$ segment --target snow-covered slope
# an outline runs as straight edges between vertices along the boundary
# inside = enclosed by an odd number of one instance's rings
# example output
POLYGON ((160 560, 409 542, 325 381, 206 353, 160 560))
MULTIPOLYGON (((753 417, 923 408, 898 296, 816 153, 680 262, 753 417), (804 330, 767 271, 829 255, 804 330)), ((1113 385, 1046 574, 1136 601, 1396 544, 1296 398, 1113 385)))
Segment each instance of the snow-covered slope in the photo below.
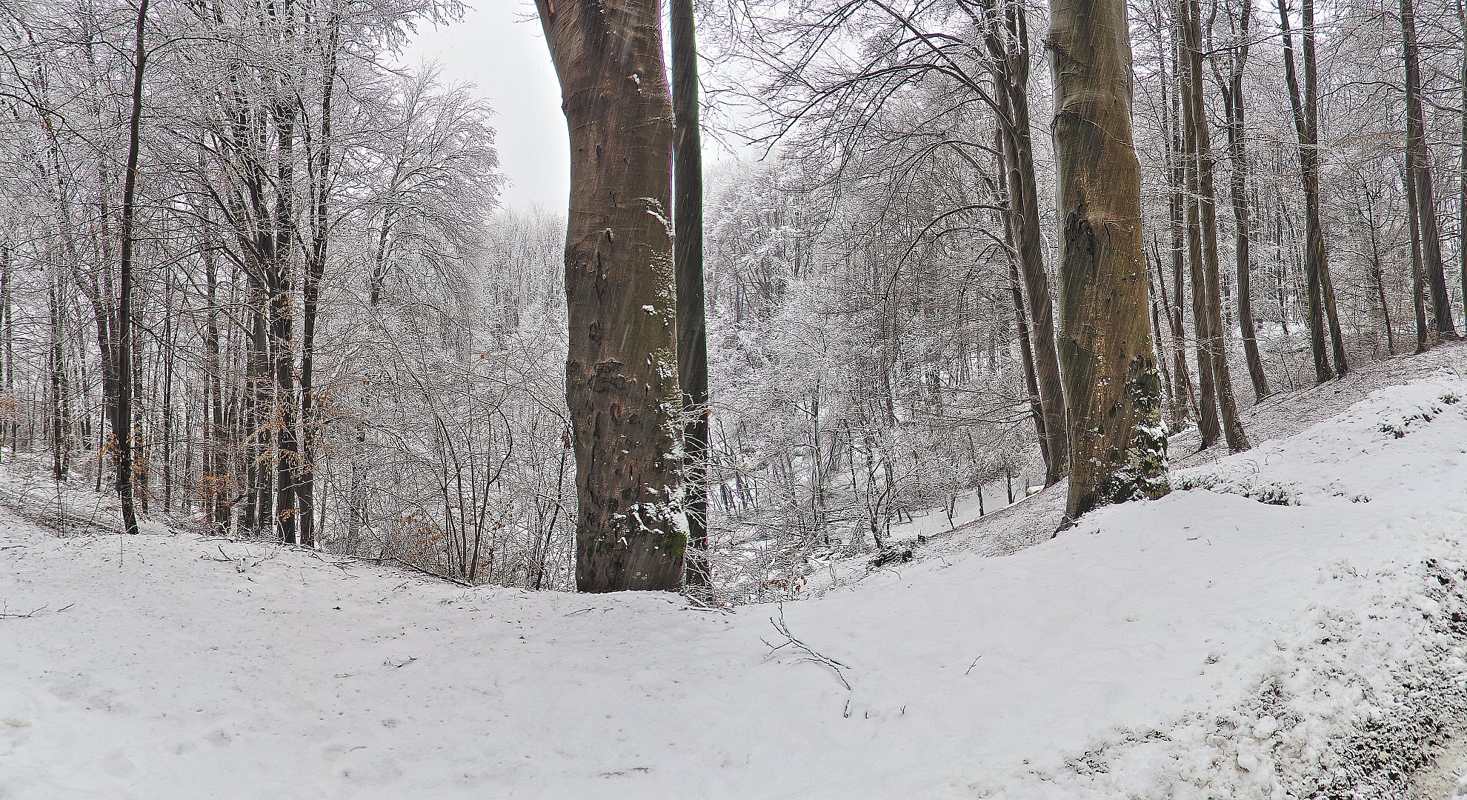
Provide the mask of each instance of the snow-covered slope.
POLYGON ((689 609, 676 595, 583 596, 454 587, 372 566, 271 546, 176 536, 57 538, 16 520, 0 529, 0 798, 660 798, 1285 797, 1350 786, 1366 796, 1406 796, 1408 778, 1463 721, 1467 563, 1467 381, 1444 375, 1376 392, 1340 416, 1220 463, 1179 473, 1180 490, 1157 502, 1105 509, 1056 539, 1003 558, 952 555, 885 572, 812 600, 724 613, 689 609))

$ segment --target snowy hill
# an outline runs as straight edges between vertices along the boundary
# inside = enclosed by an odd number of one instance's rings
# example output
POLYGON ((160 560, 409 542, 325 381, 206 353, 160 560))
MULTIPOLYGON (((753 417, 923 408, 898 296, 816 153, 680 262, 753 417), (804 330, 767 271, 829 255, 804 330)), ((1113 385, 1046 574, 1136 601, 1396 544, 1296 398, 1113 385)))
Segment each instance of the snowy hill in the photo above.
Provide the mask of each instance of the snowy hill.
POLYGON ((1467 550, 1467 380, 1442 373, 1372 393, 1337 416, 1234 457, 1174 474, 1179 490, 1160 501, 1103 509, 1058 538, 997 559, 951 551, 806 601, 723 612, 689 609, 680 597, 654 594, 594 596, 462 588, 299 550, 178 535, 56 537, 12 516, 0 533, 0 798, 647 798, 975 798, 1427 796, 1450 788, 1430 762, 1467 721, 1467 550))

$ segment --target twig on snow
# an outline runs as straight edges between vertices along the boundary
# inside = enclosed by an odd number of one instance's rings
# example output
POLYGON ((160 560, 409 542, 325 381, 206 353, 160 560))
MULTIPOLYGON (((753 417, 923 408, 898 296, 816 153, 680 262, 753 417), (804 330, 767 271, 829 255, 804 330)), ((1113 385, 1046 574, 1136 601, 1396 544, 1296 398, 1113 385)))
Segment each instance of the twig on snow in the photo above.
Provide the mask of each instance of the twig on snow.
POLYGON ((764 643, 771 650, 767 657, 772 657, 783 648, 790 647, 800 654, 796 661, 813 663, 829 668, 848 692, 853 688, 844 674, 850 667, 838 660, 820 653, 792 634, 784 618, 783 605, 779 604, 777 617, 771 617, 770 622, 774 629, 786 640, 778 644, 764 643))

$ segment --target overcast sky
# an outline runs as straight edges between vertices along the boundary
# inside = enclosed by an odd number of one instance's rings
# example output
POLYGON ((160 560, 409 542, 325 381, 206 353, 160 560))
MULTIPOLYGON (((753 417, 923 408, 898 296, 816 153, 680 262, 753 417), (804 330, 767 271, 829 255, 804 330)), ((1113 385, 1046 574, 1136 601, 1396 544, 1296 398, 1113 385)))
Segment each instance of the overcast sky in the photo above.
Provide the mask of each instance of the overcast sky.
POLYGON ((560 93, 543 36, 531 0, 478 0, 478 7, 471 10, 462 21, 444 29, 423 28, 405 55, 408 62, 435 61, 441 65, 446 82, 474 83, 496 112, 494 121, 501 167, 510 182, 504 193, 505 205, 516 209, 533 206, 562 211, 568 196, 568 139, 560 107, 560 93))

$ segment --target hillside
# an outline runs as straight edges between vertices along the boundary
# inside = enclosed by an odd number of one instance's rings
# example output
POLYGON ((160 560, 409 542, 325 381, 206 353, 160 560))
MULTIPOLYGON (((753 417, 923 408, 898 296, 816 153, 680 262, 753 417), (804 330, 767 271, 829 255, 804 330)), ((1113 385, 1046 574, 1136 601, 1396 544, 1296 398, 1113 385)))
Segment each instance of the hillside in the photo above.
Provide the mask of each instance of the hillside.
POLYGON ((461 587, 302 550, 176 534, 56 536, 7 512, 0 542, 0 798, 66 798, 729 797, 746 798, 1445 797, 1460 759, 1449 741, 1467 719, 1461 676, 1467 651, 1467 445, 1467 380, 1439 367, 1460 350, 1411 366, 1419 375, 1400 386, 1364 374, 1308 408, 1330 418, 1305 426, 1297 397, 1255 411, 1255 420, 1277 420, 1277 440, 1259 423, 1252 451, 1175 472, 1176 491, 1160 501, 1104 509, 1058 537, 995 559, 955 546, 805 601, 716 612, 691 608, 674 594, 591 596, 461 587))

